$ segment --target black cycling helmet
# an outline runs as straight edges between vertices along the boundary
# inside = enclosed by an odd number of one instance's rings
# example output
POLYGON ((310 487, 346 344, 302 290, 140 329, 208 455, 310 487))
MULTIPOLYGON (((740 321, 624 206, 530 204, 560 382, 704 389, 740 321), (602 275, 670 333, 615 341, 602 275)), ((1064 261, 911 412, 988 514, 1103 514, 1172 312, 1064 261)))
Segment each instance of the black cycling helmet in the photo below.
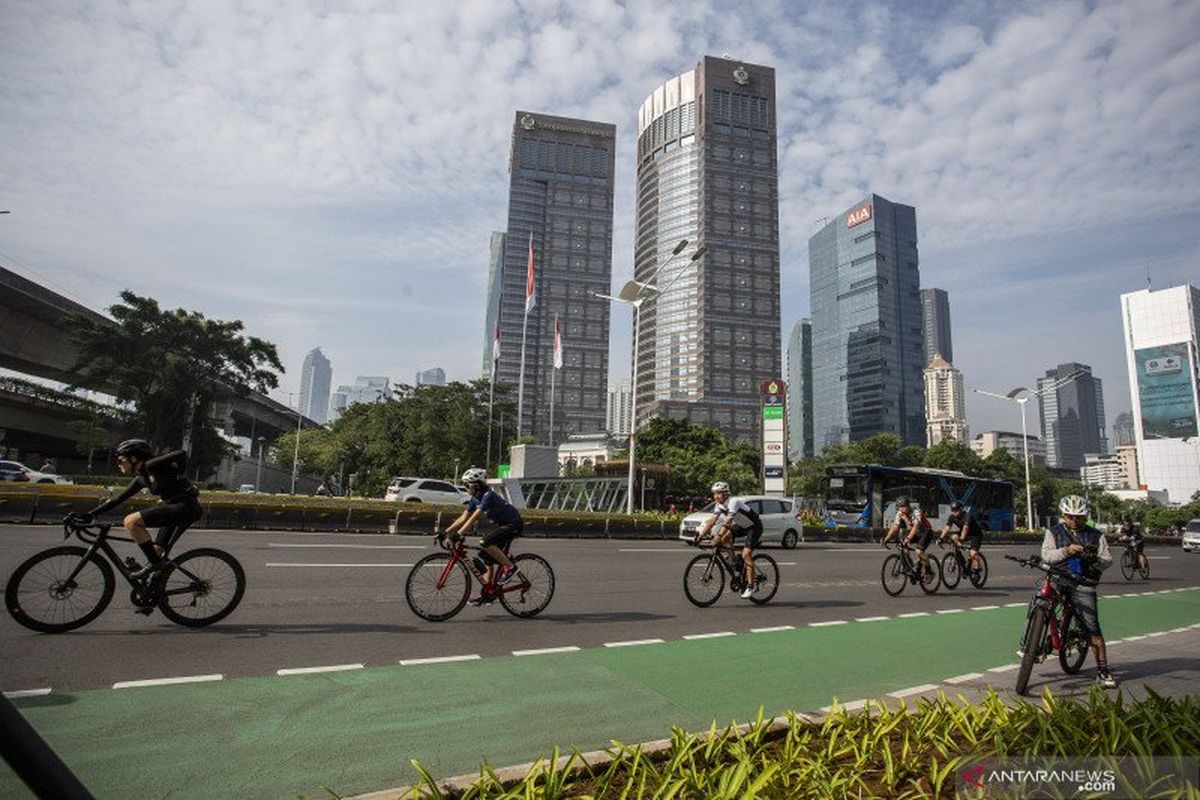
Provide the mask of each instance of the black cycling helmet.
POLYGON ((906 496, 901 496, 896 499, 896 505, 899 509, 899 507, 910 507, 910 499, 906 496))
POLYGON ((955 501, 951 506, 949 510, 953 513, 956 513, 965 510, 964 505, 960 502, 955 501))
POLYGON ((147 458, 153 454, 153 450, 150 445, 146 440, 138 438, 123 440, 117 447, 115 451, 117 455, 131 456, 143 459, 147 458))

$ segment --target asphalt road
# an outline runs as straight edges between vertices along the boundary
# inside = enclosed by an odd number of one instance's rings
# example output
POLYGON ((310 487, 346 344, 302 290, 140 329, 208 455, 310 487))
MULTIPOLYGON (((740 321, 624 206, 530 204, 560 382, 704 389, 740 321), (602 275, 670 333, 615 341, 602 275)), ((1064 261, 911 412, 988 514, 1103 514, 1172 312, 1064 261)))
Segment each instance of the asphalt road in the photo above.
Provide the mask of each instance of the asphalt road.
MULTIPOLYGON (((528 620, 513 618, 500 607, 468 608, 452 621, 431 624, 415 616, 406 605, 402 589, 411 564, 434 549, 428 537, 202 530, 190 532, 176 552, 204 545, 231 551, 244 565, 249 586, 236 613, 209 629, 178 628, 160 615, 136 615, 120 582, 115 601, 97 622, 62 636, 37 634, 18 626, 6 613, 0 621, 0 692, 108 688, 120 682, 221 674, 225 679, 277 675, 279 671, 347 665, 383 666, 423 659, 464 656, 490 657, 546 648, 596 648, 649 639, 675 641, 704 636, 879 617, 1025 604, 1038 576, 1000 557, 1003 553, 1028 554, 1030 547, 988 547, 991 576, 982 591, 964 584, 929 597, 910 585, 899 599, 886 596, 878 581, 884 550, 870 545, 802 545, 794 550, 769 550, 781 567, 781 588, 769 606, 755 606, 728 592, 710 609, 693 608, 682 592, 682 568, 697 551, 675 542, 645 541, 520 539, 513 552, 535 551, 551 562, 558 582, 553 602, 540 617, 528 620)), ((1153 580, 1124 582, 1115 566, 1101 586, 1102 596, 1200 585, 1200 557, 1173 549, 1151 549, 1153 580)), ((60 528, 3 525, 0 529, 0 574, 6 578, 27 557, 61 540, 60 528)))

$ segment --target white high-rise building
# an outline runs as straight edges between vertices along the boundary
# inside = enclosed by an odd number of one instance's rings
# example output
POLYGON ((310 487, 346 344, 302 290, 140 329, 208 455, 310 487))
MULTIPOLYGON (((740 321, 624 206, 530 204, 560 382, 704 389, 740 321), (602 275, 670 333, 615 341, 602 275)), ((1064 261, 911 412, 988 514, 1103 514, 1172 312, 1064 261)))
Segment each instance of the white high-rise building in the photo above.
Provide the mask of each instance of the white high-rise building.
POLYGON ((965 415, 965 403, 962 374, 939 354, 935 354, 924 371, 925 395, 926 439, 930 447, 944 440, 953 439, 964 445, 968 444, 969 431, 965 415))
POLYGON ((1122 490, 1136 488, 1130 485, 1126 473, 1124 463, 1119 455, 1106 455, 1090 454, 1085 457, 1085 464, 1080 469, 1080 481, 1089 486, 1100 486, 1107 490, 1122 490))
POLYGON ((444 370, 438 366, 430 369, 423 370, 416 373, 415 381, 417 386, 446 386, 446 375, 444 370))
POLYGON ((356 403, 368 403, 379 402, 391 397, 390 380, 385 376, 357 376, 353 385, 341 385, 332 396, 332 410, 334 418, 338 416, 347 408, 356 403))
POLYGON ((319 347, 307 353, 302 366, 299 402, 299 409, 302 414, 315 421, 323 424, 328 421, 331 382, 332 376, 331 363, 319 347))
POLYGON ((1198 351, 1200 336, 1200 288, 1188 284, 1160 290, 1146 289, 1121 295, 1121 305, 1134 423, 1139 481, 1151 491, 1165 490, 1171 504, 1186 504, 1200 489, 1200 401, 1198 351))
POLYGON ((970 446, 979 457, 985 459, 998 449, 1006 450, 1019 461, 1022 459, 1027 444, 1031 465, 1043 467, 1046 465, 1046 444, 1036 435, 1029 435, 1026 443, 1020 432, 992 430, 977 434, 971 441, 970 446))
POLYGON ((630 381, 625 381, 614 388, 610 388, 608 393, 607 416, 606 427, 609 433, 618 436, 628 436, 632 427, 632 391, 630 381))

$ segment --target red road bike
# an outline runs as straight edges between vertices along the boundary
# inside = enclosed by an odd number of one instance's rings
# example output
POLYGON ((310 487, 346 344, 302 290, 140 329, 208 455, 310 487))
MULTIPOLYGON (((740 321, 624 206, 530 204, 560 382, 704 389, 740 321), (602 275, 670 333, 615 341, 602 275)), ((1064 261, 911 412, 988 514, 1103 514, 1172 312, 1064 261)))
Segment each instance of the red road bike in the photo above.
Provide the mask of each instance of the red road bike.
POLYGON ((460 612, 470 597, 474 579, 480 582, 482 603, 490 603, 498 600, 505 610, 518 617, 533 617, 545 609, 552 599, 555 583, 553 570, 545 559, 533 553, 522 553, 511 558, 519 573, 506 584, 495 588, 494 581, 485 581, 481 570, 496 572, 489 556, 482 552, 480 547, 467 545, 463 537, 452 539, 435 539, 439 546, 448 552, 429 554, 415 564, 406 581, 406 600, 414 613, 428 621, 445 621, 460 612), (480 554, 472 558, 467 551, 476 551, 480 554))
POLYGON ((1060 665, 1064 673, 1073 675, 1079 672, 1086 658, 1090 645, 1089 639, 1083 632, 1062 586, 1064 582, 1075 580, 1063 565, 1046 565, 1037 554, 1024 559, 1006 554, 1007 559, 1015 561, 1025 567, 1042 570, 1046 574, 1029 605, 1026 624, 1020 647, 1021 661, 1015 688, 1018 694, 1025 694, 1034 663, 1042 663, 1052 652, 1057 652, 1060 665))

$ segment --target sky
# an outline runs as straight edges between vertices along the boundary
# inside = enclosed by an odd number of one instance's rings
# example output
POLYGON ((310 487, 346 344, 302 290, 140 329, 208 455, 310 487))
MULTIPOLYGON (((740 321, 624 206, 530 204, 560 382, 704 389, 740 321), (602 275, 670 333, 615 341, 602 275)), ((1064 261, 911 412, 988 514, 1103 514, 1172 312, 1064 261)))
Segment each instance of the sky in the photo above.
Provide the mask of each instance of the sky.
MULTIPOLYGON (((317 345, 332 359, 335 386, 363 373, 411 383, 417 370, 441 365, 453 381, 480 376, 489 234, 506 226, 509 143, 516 109, 617 124, 613 283, 619 287, 633 272, 636 110, 655 87, 711 54, 771 66, 776 70, 782 278, 782 341, 809 309, 808 237, 870 191, 917 208, 921 283, 950 293, 955 365, 964 373, 970 428, 1020 430, 1016 407, 968 391, 1028 386, 1057 363, 1082 361, 1103 380, 1108 425, 1130 406, 1118 297, 1123 292, 1200 280, 1200 2, 813 2, 551 2, 304 2, 300 0, 99 2, 0 0, 0 211, 0 264, 102 310, 125 288, 218 319, 243 319, 247 333, 275 342, 287 371, 274 395, 283 402, 298 389, 303 355, 317 345)), ((610 378, 627 378, 631 325, 628 310, 614 308, 610 378)))

